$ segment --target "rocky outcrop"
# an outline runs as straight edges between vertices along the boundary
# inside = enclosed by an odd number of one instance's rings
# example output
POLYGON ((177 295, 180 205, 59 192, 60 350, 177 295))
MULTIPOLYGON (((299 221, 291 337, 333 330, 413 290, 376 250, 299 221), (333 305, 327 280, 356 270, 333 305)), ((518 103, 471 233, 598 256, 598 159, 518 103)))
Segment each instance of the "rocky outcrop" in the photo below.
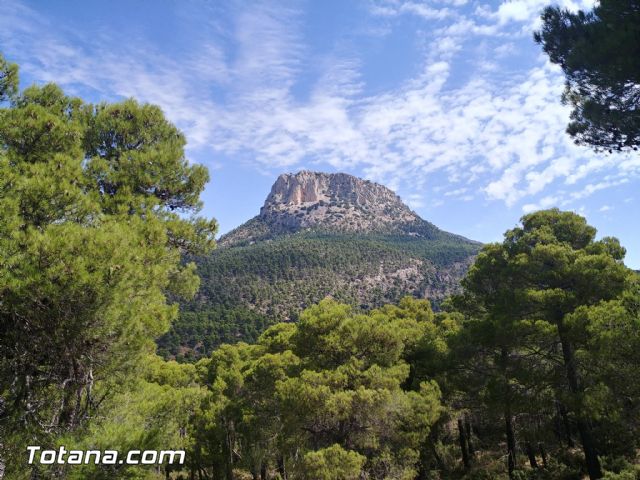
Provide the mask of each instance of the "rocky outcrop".
POLYGON ((342 173, 331 174, 307 171, 301 171, 294 174, 283 174, 278 177, 258 216, 220 239, 221 246, 259 241, 304 230, 310 230, 336 233, 377 234, 399 234, 436 239, 442 232, 430 223, 422 219, 401 201, 399 196, 385 186, 342 173))
POLYGON ((374 211, 381 211, 384 207, 392 206, 405 211, 408 215, 414 214, 405 206, 397 195, 385 186, 342 173, 331 174, 307 171, 301 171, 295 174, 283 174, 278 177, 262 209, 261 214, 272 209, 278 209, 284 206, 292 206, 317 203, 321 201, 345 203, 374 211))

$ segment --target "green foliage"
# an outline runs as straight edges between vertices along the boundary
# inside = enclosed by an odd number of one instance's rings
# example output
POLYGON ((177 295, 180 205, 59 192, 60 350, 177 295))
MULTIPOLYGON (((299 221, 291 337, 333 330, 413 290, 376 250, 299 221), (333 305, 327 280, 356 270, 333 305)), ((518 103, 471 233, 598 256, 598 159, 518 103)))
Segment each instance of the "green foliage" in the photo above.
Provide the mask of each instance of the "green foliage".
POLYGON ((304 311, 298 324, 274 325, 263 334, 256 345, 224 345, 214 352, 208 365, 207 382, 212 395, 203 402, 202 414, 195 418, 198 436, 193 457, 201 460, 203 466, 214 465, 213 473, 228 478, 233 468, 243 467, 254 473, 268 467, 299 472, 299 478, 358 478, 362 471, 370 478, 412 478, 416 475, 420 447, 440 413, 440 393, 436 382, 422 381, 415 390, 405 391, 402 386, 409 376, 409 367, 403 356, 431 328, 434 318, 428 302, 406 299, 397 307, 373 311, 369 315, 354 313, 349 306, 326 300, 304 311))
POLYGON ((3 55, 0 52, 0 103, 10 99, 14 97, 18 90, 18 65, 7 62, 3 55))
MULTIPOLYGON (((177 313, 177 306, 166 299, 193 295, 199 286, 194 265, 181 262, 182 255, 203 253, 214 245, 215 223, 194 216, 200 206, 198 198, 208 178, 204 167, 190 165, 184 156, 184 138, 156 107, 131 101, 93 106, 66 95, 56 85, 33 86, 17 94, 17 69, 0 59, 0 96, 12 99, 8 107, 0 109, 0 296, 0 432, 9 474, 24 467, 23 440, 49 445, 57 435, 83 428, 99 406, 105 409, 116 386, 138 370, 141 362, 154 348, 153 340, 166 331, 177 313)), ((140 400, 153 393, 150 386, 125 393, 140 400)), ((158 398, 171 393, 162 391, 156 390, 158 398)))
POLYGON ((173 322, 170 330, 158 340, 158 353, 166 358, 173 357, 180 361, 194 361, 212 352, 215 348, 224 343, 229 343, 241 340, 249 342, 255 342, 263 331, 271 324, 268 318, 244 306, 227 307, 219 305, 211 305, 210 309, 199 311, 181 311, 179 319, 173 322))
POLYGON ((542 15, 543 27, 535 36, 536 41, 541 44, 552 62, 561 66, 566 76, 566 89, 562 100, 573 107, 567 131, 578 143, 590 145, 597 150, 636 150, 640 144, 640 86, 640 66, 637 60, 640 56, 640 10, 635 0, 602 0, 589 12, 574 13, 554 6, 547 7, 542 15))
MULTIPOLYGON (((168 366, 172 373, 158 372, 165 378, 145 379, 129 382, 125 389, 110 397, 101 408, 101 416, 93 421, 87 430, 81 431, 73 437, 61 438, 59 442, 65 442, 68 448, 87 450, 106 450, 113 449, 123 452, 134 450, 187 450, 190 445, 190 439, 184 435, 190 419, 206 391, 193 378, 188 383, 184 382, 193 372, 178 371, 192 365, 168 366)), ((91 466, 68 467, 67 479, 109 479, 118 478, 137 479, 148 478, 149 470, 138 466, 91 466)), ((157 366, 162 368, 166 366, 157 361, 157 366)))
POLYGON ((620 457, 605 457, 603 460, 603 466, 605 470, 604 477, 605 480, 636 480, 640 479, 640 465, 634 465, 620 457))
POLYGON ((330 447, 317 451, 306 453, 301 462, 301 478, 311 480, 356 480, 360 478, 360 472, 365 461, 365 457, 352 451, 346 451, 340 446, 336 444, 330 447))
POLYGON ((554 209, 533 213, 522 218, 522 226, 506 232, 504 243, 485 246, 463 282, 464 294, 451 300, 450 307, 457 308, 466 315, 461 328, 450 341, 452 360, 464 364, 446 385, 451 396, 463 391, 463 399, 469 394, 467 407, 504 421, 511 475, 517 466, 516 438, 521 436, 528 445, 549 439, 544 432, 554 431, 569 443, 574 432, 580 438, 590 479, 602 476, 597 454, 623 455, 632 459, 638 446, 638 383, 628 376, 637 370, 640 360, 636 352, 639 344, 637 276, 622 263, 625 251, 614 238, 595 239, 596 231, 580 216, 554 209))
POLYGON ((197 257, 198 272, 202 279, 200 291, 193 301, 183 303, 181 315, 168 333, 158 341, 162 354, 178 358, 198 358, 209 353, 219 344, 240 341, 254 341, 268 326, 281 321, 295 321, 303 309, 329 296, 337 300, 366 310, 398 301, 408 293, 419 298, 429 291, 436 300, 456 289, 456 278, 461 277, 470 257, 478 250, 478 245, 453 236, 435 240, 406 236, 361 235, 300 233, 250 245, 220 248, 207 257, 197 257))

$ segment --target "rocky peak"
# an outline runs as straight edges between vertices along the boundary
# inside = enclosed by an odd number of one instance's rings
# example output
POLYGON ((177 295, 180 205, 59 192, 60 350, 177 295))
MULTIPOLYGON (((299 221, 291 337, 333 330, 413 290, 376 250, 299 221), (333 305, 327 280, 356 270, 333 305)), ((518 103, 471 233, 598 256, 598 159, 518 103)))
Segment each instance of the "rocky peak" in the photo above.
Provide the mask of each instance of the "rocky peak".
POLYGON ((286 219, 285 223, 292 226, 295 224, 303 227, 320 226, 342 226, 341 230, 367 231, 373 224, 378 225, 416 220, 417 215, 410 210, 393 191, 384 186, 343 173, 331 174, 307 171, 301 171, 294 174, 283 174, 278 177, 260 212, 260 217, 268 221, 283 220, 283 217, 296 217, 286 219))
POLYGON ((387 187, 343 173, 330 174, 303 170, 294 174, 281 174, 274 184, 262 210, 264 211, 283 206, 291 206, 317 203, 321 201, 345 203, 354 206, 375 208, 383 203, 390 203, 396 205, 402 205, 401 199, 387 187))
POLYGON ((277 178, 258 216, 221 239, 221 245, 249 242, 295 232, 307 230, 341 233, 365 234, 369 233, 392 234, 398 233, 424 237, 432 237, 440 232, 435 226, 423 220, 403 203, 398 195, 385 186, 344 173, 330 174, 303 170, 297 173, 282 174, 277 178))

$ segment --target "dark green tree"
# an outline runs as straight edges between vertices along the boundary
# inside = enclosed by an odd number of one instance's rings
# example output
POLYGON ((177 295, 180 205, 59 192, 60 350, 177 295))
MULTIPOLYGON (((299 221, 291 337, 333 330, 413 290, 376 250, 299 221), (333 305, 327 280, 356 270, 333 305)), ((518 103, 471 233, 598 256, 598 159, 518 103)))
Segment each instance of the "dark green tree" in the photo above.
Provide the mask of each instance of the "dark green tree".
MULTIPOLYGON (((182 255, 205 252, 213 246, 216 223, 195 216, 200 207, 199 195, 208 179, 206 168, 189 163, 184 154, 185 137, 165 119, 160 108, 131 101, 94 106, 64 94, 56 85, 33 86, 18 94, 16 69, 2 60, 0 64, 0 95, 12 101, 0 111, 0 333, 0 434, 5 449, 13 445, 18 451, 22 441, 39 439, 44 445, 57 435, 84 425, 103 401, 102 395, 109 395, 154 347, 154 339, 166 331, 177 312, 177 304, 167 301, 167 295, 189 297, 199 285, 194 264, 182 264, 182 255)), ((9 468, 21 469, 21 462, 6 460, 9 468)))
MULTIPOLYGON (((555 391, 555 396, 567 405, 574 419, 581 441, 590 478, 601 478, 602 472, 598 454, 601 449, 593 428, 597 414, 593 408, 592 383, 588 363, 581 359, 596 331, 588 328, 589 323, 574 321, 575 313, 619 298, 628 286, 633 274, 622 262, 625 252, 616 239, 595 240, 596 230, 587 224, 584 218, 572 213, 554 209, 530 214, 522 218, 522 226, 506 232, 504 243, 486 246, 464 282, 470 313, 475 314, 485 328, 476 329, 475 337, 480 338, 480 344, 501 348, 496 363, 505 374, 503 400, 508 423, 508 412, 513 411, 508 400, 516 398, 517 385, 525 386, 548 385, 555 391), (526 368, 518 367, 524 357, 535 359, 524 364, 526 368)), ((515 447, 510 439, 509 451, 515 447)))
POLYGON ((14 97, 18 89, 18 65, 7 62, 3 55, 0 52, 0 102, 6 101, 14 97))
MULTIPOLYGON (((496 411, 502 418, 506 443, 506 455, 509 478, 514 478, 517 462, 515 415, 521 411, 525 387, 521 374, 526 367, 523 354, 532 333, 526 319, 526 311, 521 300, 522 279, 517 273, 503 245, 491 244, 484 247, 463 282, 464 293, 452 299, 452 304, 466 316, 463 327, 450 343, 452 360, 461 366, 456 375, 457 388, 472 399, 466 406, 472 409, 482 404, 489 415, 496 411)), ((466 459, 466 453, 463 444, 462 453, 466 459)))
POLYGON ((547 7, 542 14, 543 27, 534 36, 552 62, 561 66, 566 78, 566 87, 563 97, 563 102, 573 107, 567 131, 578 144, 590 145, 597 150, 636 150, 640 144, 640 5, 637 0, 601 0, 592 11, 575 13, 553 6, 547 7))

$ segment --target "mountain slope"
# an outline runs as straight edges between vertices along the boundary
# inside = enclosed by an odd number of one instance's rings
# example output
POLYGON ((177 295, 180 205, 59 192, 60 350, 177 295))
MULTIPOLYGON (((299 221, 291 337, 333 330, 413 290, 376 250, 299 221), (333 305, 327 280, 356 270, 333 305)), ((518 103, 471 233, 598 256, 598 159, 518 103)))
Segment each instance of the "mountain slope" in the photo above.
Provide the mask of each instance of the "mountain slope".
POLYGON ((396 301, 405 295, 428 298, 437 303, 456 289, 480 245, 463 237, 442 231, 413 212, 389 188, 345 174, 327 174, 304 171, 296 174, 281 175, 275 183, 259 215, 221 238, 218 250, 208 257, 196 259, 203 284, 195 299, 183 305, 181 315, 168 334, 159 341, 160 351, 168 356, 199 357, 222 342, 253 341, 268 325, 280 321, 295 321, 301 310, 329 295, 339 300, 365 309, 396 301))

